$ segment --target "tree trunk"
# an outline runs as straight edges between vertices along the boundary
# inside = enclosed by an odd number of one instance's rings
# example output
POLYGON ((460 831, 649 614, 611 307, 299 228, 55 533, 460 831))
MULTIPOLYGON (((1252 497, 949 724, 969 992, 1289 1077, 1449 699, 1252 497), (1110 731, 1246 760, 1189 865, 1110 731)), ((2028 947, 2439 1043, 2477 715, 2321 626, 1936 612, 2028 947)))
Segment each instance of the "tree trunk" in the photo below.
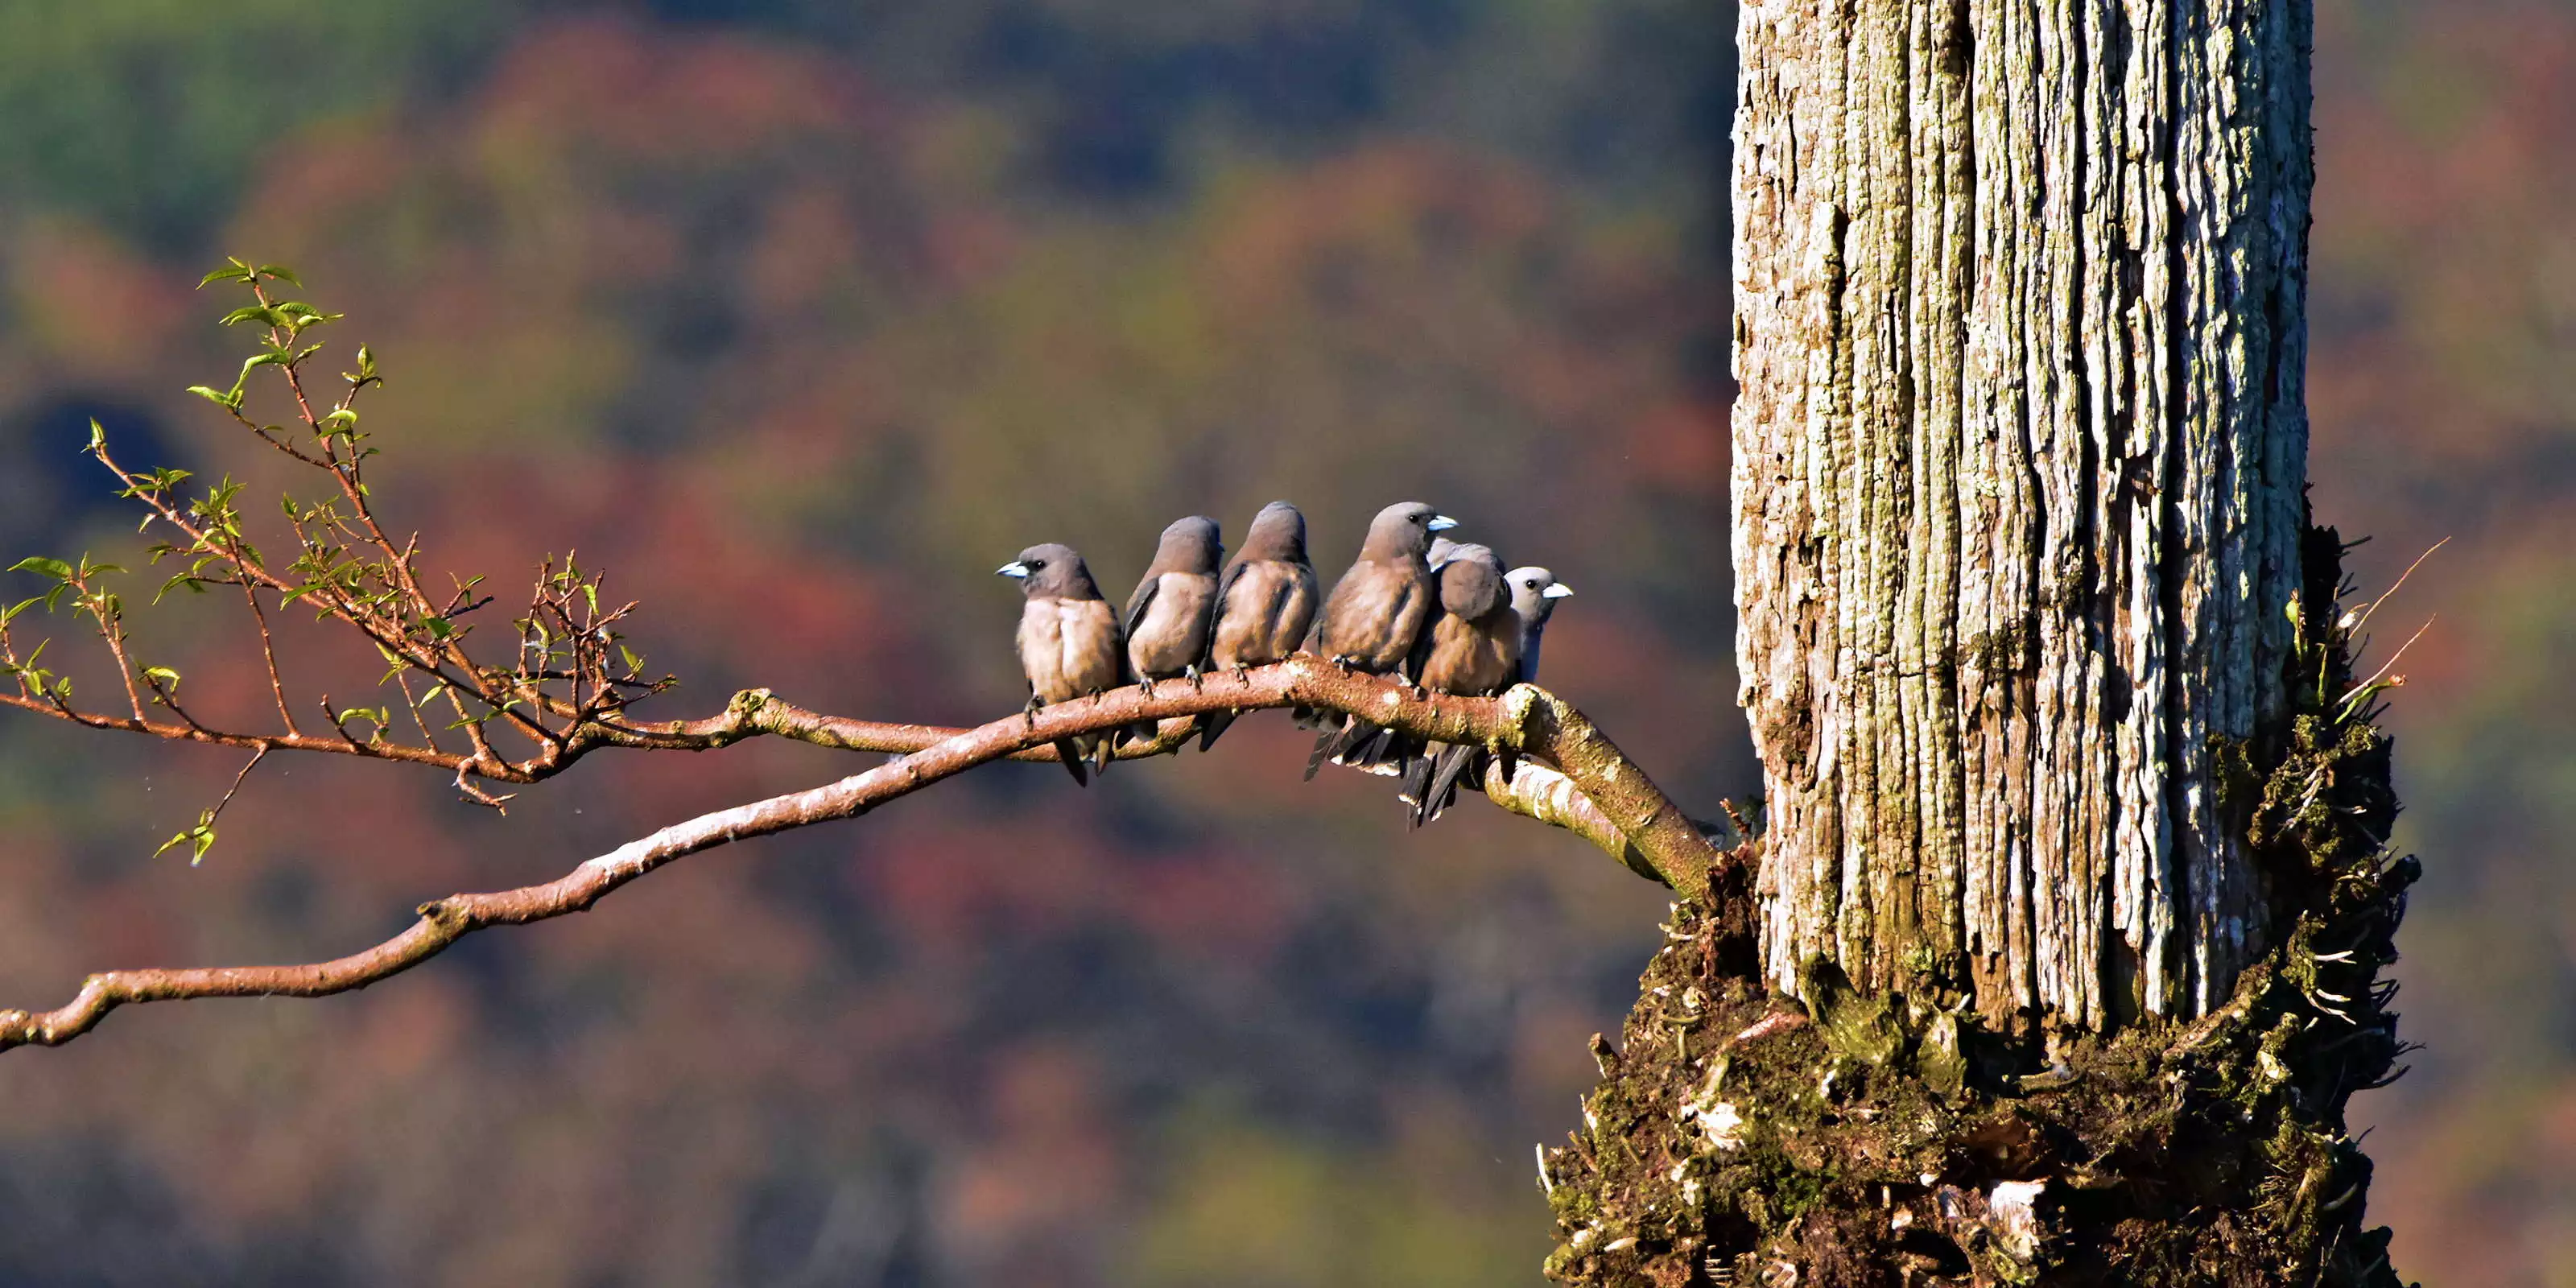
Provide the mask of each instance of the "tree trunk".
POLYGON ((2388 745, 2353 680, 2336 536, 2305 513, 2304 306, 2311 170, 2308 0, 1745 0, 1735 144, 1735 557, 1743 699, 1765 771, 1757 888, 1740 904, 1683 902, 1633 1015, 1572 1145, 1541 1159, 1563 1240, 1549 1272, 1577 1283, 2392 1283, 2385 1233, 2360 1226, 2369 1162, 2342 1130, 2346 1097, 2384 1077, 2400 1049, 2378 977, 2415 863, 2388 857, 2388 745))
POLYGON ((2269 930, 2258 879, 2215 788, 2222 747, 2261 739, 2281 723, 2304 519, 2305 245, 2311 184, 2307 5, 2291 0, 1919 3, 1747 3, 1734 167, 1736 292, 1735 534, 1743 695, 1764 767, 1770 853, 1764 966, 1783 989, 1819 954, 1867 986, 1893 986, 1917 963, 1968 982, 1991 1020, 2052 1014, 2094 1028, 2128 1015, 2201 1015, 2221 1002, 2269 930))

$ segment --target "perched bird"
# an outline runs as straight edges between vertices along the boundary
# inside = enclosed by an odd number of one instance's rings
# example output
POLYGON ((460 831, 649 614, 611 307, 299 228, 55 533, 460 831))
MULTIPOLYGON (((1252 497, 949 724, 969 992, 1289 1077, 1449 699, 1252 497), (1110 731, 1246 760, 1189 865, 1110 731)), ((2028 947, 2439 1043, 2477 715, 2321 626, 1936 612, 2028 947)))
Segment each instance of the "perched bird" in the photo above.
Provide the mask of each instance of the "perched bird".
POLYGON ((1163 531, 1154 558, 1129 599, 1123 619, 1128 662, 1133 674, 1150 690, 1153 681, 1197 676, 1208 651, 1222 552, 1217 521, 1204 515, 1177 520, 1163 531))
MULTIPOLYGON (((1511 683, 1535 683, 1538 671, 1544 630, 1558 600, 1574 593, 1571 587, 1558 582, 1548 568, 1527 565, 1503 575, 1520 633, 1519 660, 1511 683)), ((1436 819, 1455 798, 1456 787, 1462 781, 1472 784, 1481 776, 1483 756, 1479 749, 1462 746, 1449 746, 1430 762, 1427 774, 1416 768, 1417 781, 1409 777, 1406 798, 1417 804, 1416 825, 1436 819)))
POLYGON ((1518 679, 1522 658, 1523 619, 1515 611, 1503 567, 1492 549, 1475 543, 1457 546, 1435 576, 1439 608, 1418 640, 1411 667, 1421 686, 1439 692, 1475 696, 1496 694, 1518 679))
MULTIPOLYGON (((1473 544, 1458 545, 1434 575, 1439 605, 1417 643, 1411 666, 1423 689, 1467 696, 1491 696, 1517 680, 1522 636, 1522 620, 1513 609, 1501 561, 1489 547, 1473 544)), ((1446 747, 1437 758, 1423 758, 1421 741, 1389 734, 1371 760, 1394 767, 1407 780, 1402 798, 1415 806, 1411 821, 1418 825, 1426 817, 1421 803, 1434 798, 1432 786, 1440 767, 1449 767, 1448 781, 1453 783, 1472 747, 1446 747)))
POLYGON ((1523 633, 1520 668, 1515 682, 1536 683, 1543 633, 1559 599, 1573 595, 1573 589, 1557 580, 1551 570, 1538 566, 1523 566, 1506 573, 1513 609, 1521 618, 1523 633))
MULTIPOLYGON (((995 571, 1021 581, 1025 602, 1016 637, 1017 650, 1030 688, 1028 711, 1117 688, 1126 681, 1125 645, 1119 619, 1100 593, 1080 555, 1066 545, 1046 544, 1024 549, 1016 559, 995 571)), ((1087 784, 1086 759, 1103 771, 1117 743, 1115 735, 1105 732, 1056 741, 1056 751, 1078 784, 1087 784)))
MULTIPOLYGON (((1273 501, 1259 512, 1246 533, 1243 548, 1218 584, 1208 658, 1210 668, 1242 670, 1283 660, 1299 648, 1307 635, 1321 597, 1318 581, 1305 550, 1305 523, 1301 512, 1288 501, 1273 501)), ((1205 718, 1200 739, 1201 750, 1207 750, 1238 714, 1218 711, 1205 718)))
MULTIPOLYGON (((1358 559, 1335 586, 1325 604, 1317 638, 1319 652, 1335 664, 1376 674, 1404 674, 1434 605, 1434 594, 1426 556, 1433 534, 1457 525, 1425 503, 1404 502, 1386 507, 1373 520, 1358 559)), ((1350 716, 1339 729, 1329 729, 1320 735, 1306 773, 1310 780, 1325 758, 1346 754, 1380 732, 1376 725, 1350 716)))

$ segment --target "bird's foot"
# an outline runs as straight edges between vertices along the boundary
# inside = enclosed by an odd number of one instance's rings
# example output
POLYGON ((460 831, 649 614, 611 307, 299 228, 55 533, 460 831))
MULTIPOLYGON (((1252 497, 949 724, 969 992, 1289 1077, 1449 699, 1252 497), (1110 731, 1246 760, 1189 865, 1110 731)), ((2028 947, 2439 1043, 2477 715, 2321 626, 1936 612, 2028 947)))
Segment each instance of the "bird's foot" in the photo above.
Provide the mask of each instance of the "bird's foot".
POLYGON ((1154 680, 1149 677, 1140 677, 1137 686, 1146 698, 1150 700, 1155 696, 1154 680))

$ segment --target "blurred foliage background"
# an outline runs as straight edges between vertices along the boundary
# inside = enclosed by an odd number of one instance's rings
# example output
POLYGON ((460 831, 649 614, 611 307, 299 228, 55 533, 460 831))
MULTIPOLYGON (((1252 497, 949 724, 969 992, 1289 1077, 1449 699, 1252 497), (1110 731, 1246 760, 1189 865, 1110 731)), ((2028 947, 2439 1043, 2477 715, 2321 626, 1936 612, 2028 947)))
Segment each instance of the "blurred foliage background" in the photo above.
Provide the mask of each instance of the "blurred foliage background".
MULTIPOLYGON (((1701 809, 1757 782, 1733 706, 1725 521, 1726 147, 1733 11, 1679 0, 722 1, 19 1, 0 27, 0 550, 131 553, 133 520, 78 449, 97 415, 124 459, 285 482, 182 386, 226 383, 243 346, 186 287, 221 253, 292 262, 390 378, 371 412, 383 509, 429 536, 431 563, 509 583, 569 547, 647 605, 634 642, 687 681, 660 709, 703 715, 745 683, 853 715, 969 724, 1016 706, 1012 592, 988 571, 1031 541, 1071 541, 1120 597, 1168 518, 1298 499, 1330 576, 1378 504, 1418 495, 1581 589, 1552 631, 1551 679, 1701 809)), ((1217 757, 1124 767, 1084 794, 1049 767, 999 767, 856 823, 693 859, 575 921, 477 938, 426 969, 354 997, 131 1010, 72 1047, 0 1060, 0 1283, 1534 1284, 1545 1228, 1528 1148, 1563 1133, 1593 1072, 1583 1040, 1624 1013, 1664 900, 1574 839, 1473 808, 1409 837, 1378 782, 1297 782, 1298 740, 1273 716, 1246 723, 1217 757)), ((2576 650, 2576 14, 2546 0, 2356 1, 2320 12, 2313 465, 2320 518, 2375 537, 2355 565, 2374 590, 2441 535, 2454 538, 2381 619, 2437 623, 2399 668, 2404 836, 2429 862, 2403 942, 2414 1075, 2361 1101, 2402 1268, 2432 1284, 2576 1283, 2576 753, 2576 693, 2555 668, 2576 650)), ((536 880, 655 825, 851 769, 818 749, 750 744, 704 757, 600 757, 492 818, 428 774, 274 759, 247 788, 203 868, 147 855, 228 783, 237 759, 0 716, 0 1003, 52 1005, 100 966, 312 959, 373 942, 425 897, 536 880)), ((201 600, 169 605, 140 628, 209 712, 256 717, 243 624, 201 600)), ((293 634, 300 701, 368 702, 373 671, 293 634)))

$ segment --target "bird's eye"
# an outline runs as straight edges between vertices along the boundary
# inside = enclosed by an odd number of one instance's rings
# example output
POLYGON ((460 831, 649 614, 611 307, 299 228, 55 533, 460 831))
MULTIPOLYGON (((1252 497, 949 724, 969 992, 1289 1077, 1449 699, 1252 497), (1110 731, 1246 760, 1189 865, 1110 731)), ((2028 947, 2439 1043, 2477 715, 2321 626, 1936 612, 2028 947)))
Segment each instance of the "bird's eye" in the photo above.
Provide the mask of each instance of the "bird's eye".
POLYGON ((1042 560, 1032 560, 1027 563, 1028 567, 1033 570, 1042 569, 1046 566, 1046 562, 1042 560))

